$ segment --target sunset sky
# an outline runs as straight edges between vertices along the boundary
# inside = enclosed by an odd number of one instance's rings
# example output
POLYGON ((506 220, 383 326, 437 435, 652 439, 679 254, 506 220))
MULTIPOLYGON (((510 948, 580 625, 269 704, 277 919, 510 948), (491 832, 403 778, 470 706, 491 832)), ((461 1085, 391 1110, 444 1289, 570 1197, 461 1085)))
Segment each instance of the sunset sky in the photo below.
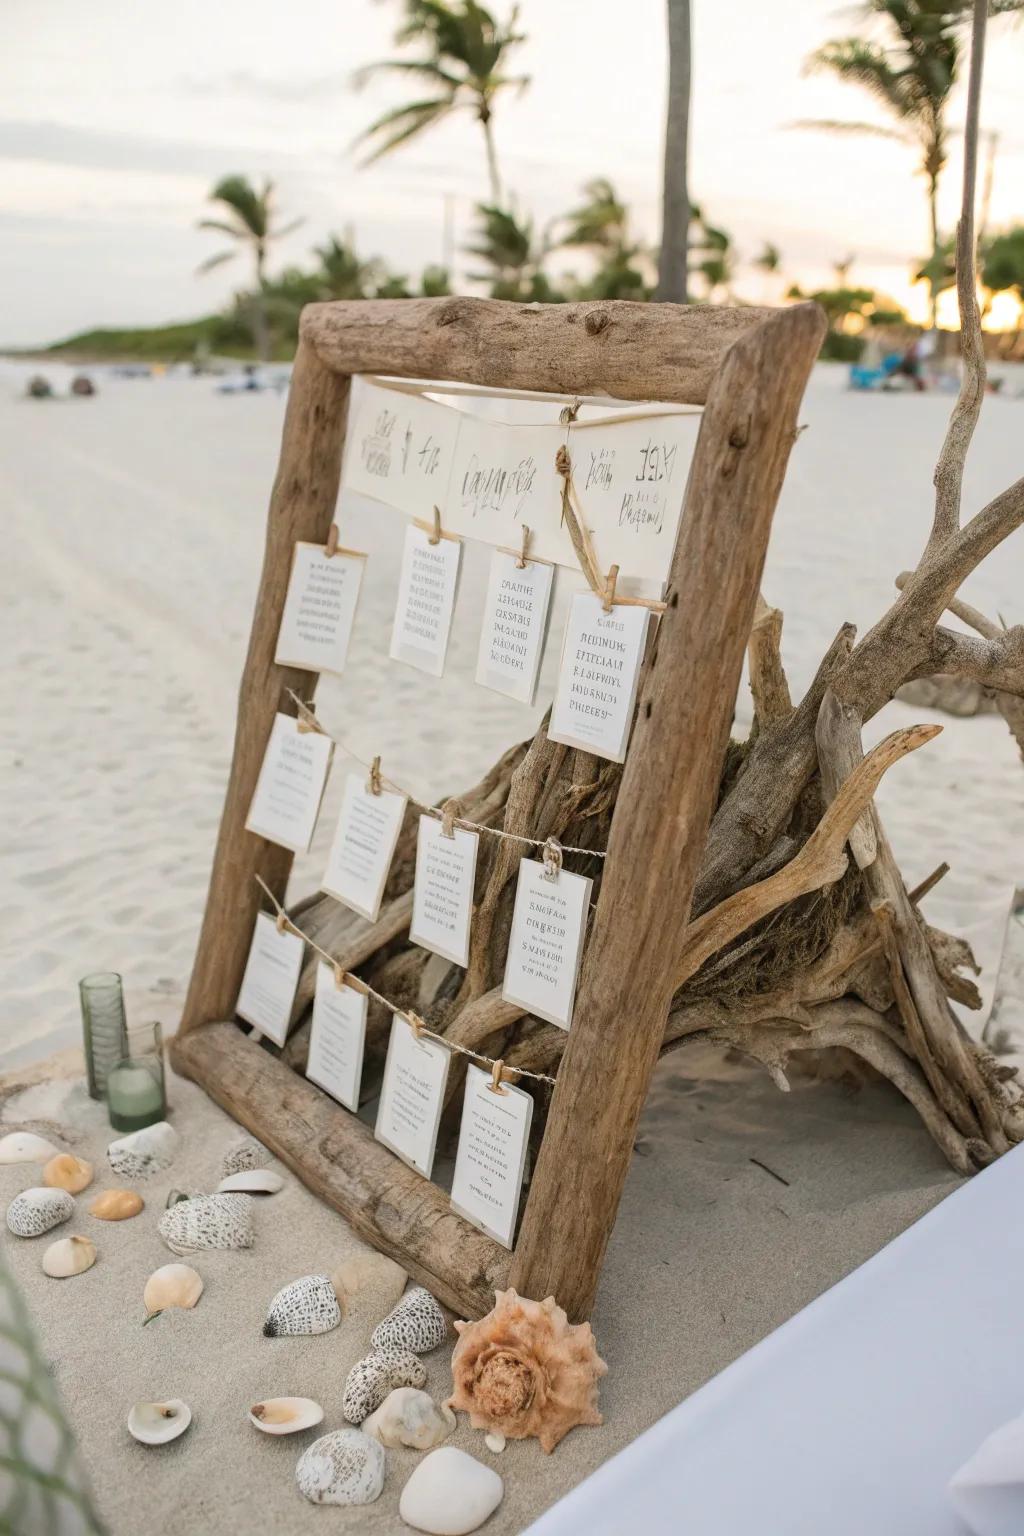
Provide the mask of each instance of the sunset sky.
MULTIPOLYGON (((274 177, 283 214, 307 221, 275 254, 273 266, 302 261, 327 232, 354 229, 361 255, 380 255, 404 273, 442 259, 446 198, 453 209, 457 247, 470 237, 473 203, 486 196, 486 171, 478 127, 468 116, 434 131, 381 164, 362 170, 348 147, 361 126, 409 93, 409 82, 392 77, 356 93, 350 79, 356 67, 390 52, 398 0, 180 0, 162 6, 125 0, 4 0, 0 89, 0 344, 42 343, 87 326, 161 323, 210 311, 249 277, 240 261, 201 279, 195 269, 218 240, 194 229, 212 181, 231 171, 274 177)), ((923 293, 911 293, 908 270, 927 247, 926 203, 911 149, 883 140, 794 131, 786 125, 803 118, 883 119, 863 93, 821 77, 802 77, 802 60, 818 44, 857 25, 849 10, 823 1, 694 0, 694 91, 691 164, 692 193, 713 220, 731 230, 747 263, 767 238, 781 248, 786 282, 828 284, 833 262, 853 254, 852 281, 881 288, 922 317, 923 293)), ((523 0, 521 22, 529 37, 514 63, 533 78, 529 91, 498 103, 497 145, 507 186, 540 226, 574 206, 586 178, 607 174, 631 206, 640 237, 657 240, 666 62, 664 0, 523 0)), ((996 21, 991 25, 982 126, 999 133, 991 225, 1024 219, 1024 130, 1019 111, 1024 29, 996 21)), ((960 143, 955 138, 940 200, 942 222, 951 228, 959 199, 960 143)), ((736 291, 750 299, 777 299, 783 287, 741 262, 736 291)), ((958 90, 950 120, 961 123, 964 97, 958 90)))

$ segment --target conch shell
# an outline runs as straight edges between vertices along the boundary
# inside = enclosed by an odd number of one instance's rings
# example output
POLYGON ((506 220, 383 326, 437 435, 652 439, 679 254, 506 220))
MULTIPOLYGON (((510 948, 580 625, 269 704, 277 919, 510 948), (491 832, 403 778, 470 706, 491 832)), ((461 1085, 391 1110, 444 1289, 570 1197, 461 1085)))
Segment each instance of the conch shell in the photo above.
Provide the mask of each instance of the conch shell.
POLYGON ((452 1357, 454 1391, 448 1406, 469 1413, 472 1427, 503 1434, 511 1440, 537 1436, 543 1452, 550 1452, 576 1425, 599 1425, 604 1421, 597 1408, 599 1378, 608 1371, 606 1363, 599 1358, 590 1324, 570 1325, 564 1310, 550 1297, 539 1303, 519 1296, 512 1288, 496 1292, 495 1308, 478 1322, 455 1322, 459 1338, 452 1357))

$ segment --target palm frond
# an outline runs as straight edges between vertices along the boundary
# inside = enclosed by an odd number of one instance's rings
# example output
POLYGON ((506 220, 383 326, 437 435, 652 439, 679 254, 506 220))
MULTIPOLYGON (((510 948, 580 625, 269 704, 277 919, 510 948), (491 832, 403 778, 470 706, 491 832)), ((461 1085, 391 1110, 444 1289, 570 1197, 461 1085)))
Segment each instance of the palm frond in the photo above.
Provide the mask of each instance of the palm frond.
POLYGON ((197 221, 196 228, 206 230, 210 230, 226 234, 235 239, 246 239, 250 238, 250 232, 240 221, 235 223, 208 218, 197 221))
POLYGON ((385 113, 358 136, 354 143, 358 145, 375 138, 382 140, 362 164, 373 163, 402 143, 407 141, 422 132, 452 109, 452 101, 447 97, 411 103, 385 113))
POLYGON ((461 87, 463 83, 456 75, 442 67, 440 63, 434 60, 383 59, 372 62, 362 66, 352 74, 352 84, 360 90, 370 79, 379 74, 386 73, 412 74, 426 77, 435 81, 441 81, 453 91, 461 87))
POLYGON ((214 255, 204 260, 196 269, 198 274, 204 274, 229 261, 233 260, 238 254, 237 250, 229 250, 214 255))
POLYGON ((862 121, 855 121, 824 119, 801 119, 786 124, 786 128, 814 130, 836 133, 868 134, 904 143, 914 143, 913 138, 910 134, 878 124, 862 121))

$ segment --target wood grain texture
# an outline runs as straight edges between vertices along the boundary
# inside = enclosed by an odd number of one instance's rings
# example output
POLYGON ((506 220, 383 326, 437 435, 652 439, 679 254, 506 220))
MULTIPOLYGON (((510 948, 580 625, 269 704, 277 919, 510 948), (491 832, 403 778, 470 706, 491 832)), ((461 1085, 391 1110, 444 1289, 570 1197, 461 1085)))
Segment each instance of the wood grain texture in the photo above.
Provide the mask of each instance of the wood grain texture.
POLYGON ((232 1023, 212 1023, 172 1043, 175 1069, 199 1083, 225 1110, 254 1133, 316 1194, 344 1216, 358 1236, 399 1263, 420 1283, 461 1317, 476 1318, 492 1309, 495 1289, 504 1285, 511 1254, 452 1211, 447 1194, 374 1140, 371 1129, 271 1054, 257 1046, 232 1023))
POLYGON ((553 1294, 573 1319, 588 1317, 632 1152, 636 1128, 664 1032, 691 895, 719 785, 744 652, 753 620, 771 522, 795 433, 797 410, 824 332, 824 316, 810 304, 777 313, 730 349, 709 395, 691 472, 663 618, 642 696, 612 825, 603 883, 581 975, 578 995, 511 1272, 511 1284, 534 1298, 553 1294))
POLYGON ((302 312, 300 332, 328 366, 342 374, 373 373, 569 394, 606 395, 618 399, 703 404, 728 347, 777 313, 772 309, 597 301, 569 304, 523 304, 479 298, 446 297, 433 299, 348 301, 309 305, 302 312))
POLYGON ((296 714, 286 690, 293 688, 310 698, 318 675, 275 665, 274 656, 289 578, 294 544, 300 540, 325 543, 335 509, 350 381, 324 367, 310 346, 301 344, 295 362, 283 432, 281 456, 269 507, 264 561, 241 683, 233 756, 196 958, 179 1031, 184 1034, 209 1021, 229 1017, 235 1008, 260 899, 256 873, 282 899, 294 856, 288 851, 245 830, 244 825, 276 711, 296 714))

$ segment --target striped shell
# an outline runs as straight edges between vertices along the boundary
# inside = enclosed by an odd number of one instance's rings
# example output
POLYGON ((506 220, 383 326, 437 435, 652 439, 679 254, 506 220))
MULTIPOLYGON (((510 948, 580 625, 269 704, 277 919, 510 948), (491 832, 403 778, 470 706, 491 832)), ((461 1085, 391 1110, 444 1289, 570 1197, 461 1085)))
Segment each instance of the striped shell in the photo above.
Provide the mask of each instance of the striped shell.
POLYGON ((426 1382, 426 1369, 420 1360, 407 1350, 390 1348, 373 1352, 359 1361, 352 1367, 346 1380, 342 1402, 342 1414, 351 1424, 360 1424, 379 1408, 393 1389, 404 1386, 422 1388, 426 1382))
POLYGON ((158 1230, 165 1243, 173 1252, 184 1255, 203 1249, 246 1249, 253 1245, 253 1199, 247 1195, 229 1193, 199 1196, 178 1202, 165 1211, 160 1220, 158 1230))
POLYGON ((8 1229, 15 1235, 22 1237, 35 1237, 43 1234, 71 1217, 75 1209, 75 1202, 71 1195, 62 1189, 43 1187, 33 1187, 22 1192, 13 1199, 8 1207, 6 1217, 8 1229))
POLYGON ((316 1335, 328 1332, 341 1322, 342 1314, 334 1289, 329 1278, 324 1275, 308 1275, 300 1278, 282 1288, 272 1300, 263 1329, 264 1336, 273 1337, 289 1335, 316 1335))
POLYGON ((442 1344, 448 1336, 448 1325, 444 1313, 432 1295, 423 1286, 416 1286, 403 1296, 393 1310, 374 1330, 371 1341, 373 1349, 395 1348, 404 1349, 416 1354, 427 1353, 442 1344))

